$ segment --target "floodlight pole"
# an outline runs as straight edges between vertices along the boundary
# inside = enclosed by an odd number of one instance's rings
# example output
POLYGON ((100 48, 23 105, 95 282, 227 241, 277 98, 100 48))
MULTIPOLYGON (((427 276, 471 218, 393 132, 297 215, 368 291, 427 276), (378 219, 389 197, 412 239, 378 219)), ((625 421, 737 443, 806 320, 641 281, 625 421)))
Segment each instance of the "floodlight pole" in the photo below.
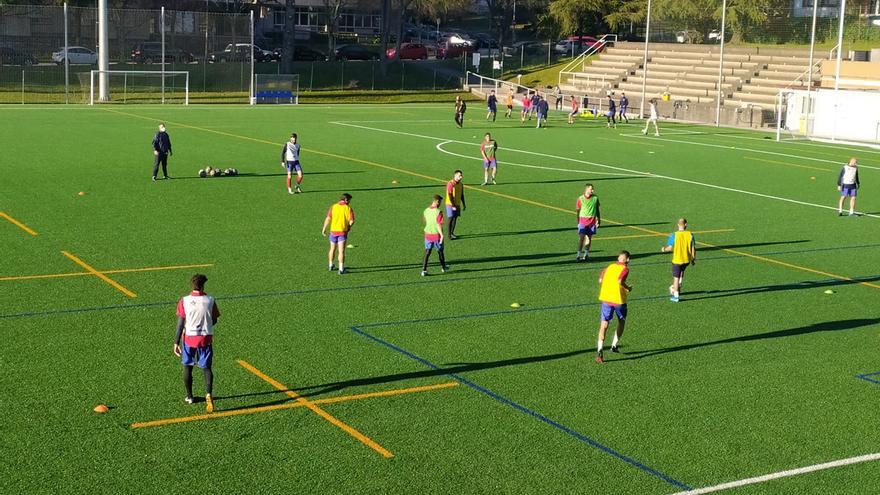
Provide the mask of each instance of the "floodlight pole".
POLYGON ((817 16, 818 0, 814 0, 813 3, 812 24, 811 31, 811 39, 809 56, 808 75, 808 92, 812 91, 812 81, 814 57, 815 38, 816 30, 817 16))
POLYGON ((726 10, 727 0, 723 0, 722 9, 721 43, 720 47, 719 70, 719 75, 716 100, 716 127, 720 126, 721 101, 722 93, 723 71, 724 52, 726 15, 726 10))
POLYGON ((255 74, 254 69, 255 65, 254 56, 255 48, 254 41, 255 43, 254 28, 254 13, 252 9, 249 14, 250 26, 250 47, 251 51, 250 62, 250 80, 249 103, 253 105, 256 103, 255 98, 255 89, 254 84, 255 74))
POLYGON ((648 0, 647 7, 647 16, 644 51, 643 58, 643 78, 640 107, 640 117, 644 117, 645 113, 646 83, 648 68, 647 64, 648 62, 648 51, 650 31, 651 9, 651 0, 648 0))
POLYGON ((108 0, 98 0, 98 63, 99 77, 99 101, 109 101, 108 78, 106 71, 109 71, 108 21, 108 0))
POLYGON ((165 37, 165 7, 161 6, 160 12, 161 50, 161 101, 163 105, 165 102, 165 58, 166 54, 165 37))
POLYGON ((68 37, 68 5, 66 1, 64 4, 64 53, 65 54, 64 59, 65 87, 65 103, 69 105, 69 75, 68 44, 69 46, 68 37))
POLYGON ((838 42, 836 58, 835 83, 835 91, 839 91, 839 85, 841 62, 843 45, 842 45, 844 29, 845 11, 846 0, 841 0, 840 6, 838 42))

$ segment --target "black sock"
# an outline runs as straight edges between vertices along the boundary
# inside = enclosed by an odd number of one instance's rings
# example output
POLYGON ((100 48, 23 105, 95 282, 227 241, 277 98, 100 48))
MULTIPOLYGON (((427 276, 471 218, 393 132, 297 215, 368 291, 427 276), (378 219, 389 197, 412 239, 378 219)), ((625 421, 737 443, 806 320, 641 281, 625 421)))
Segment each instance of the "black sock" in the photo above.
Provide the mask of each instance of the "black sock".
POLYGON ((206 368, 202 371, 204 371, 205 383, 205 389, 207 394, 210 395, 212 394, 213 380, 213 373, 211 368, 206 368))
MULTIPOLYGON (((428 264, 430 255, 432 250, 430 249, 426 249, 425 252, 423 260, 423 271, 427 271, 428 264)), ((441 253, 441 258, 442 256, 442 251, 441 253)))
POLYGON ((441 248, 440 250, 438 250, 439 259, 440 261, 441 267, 446 268, 446 265, 444 252, 441 248))
POLYGON ((193 398, 192 389, 192 366, 183 366, 183 379, 186 392, 186 397, 193 398))

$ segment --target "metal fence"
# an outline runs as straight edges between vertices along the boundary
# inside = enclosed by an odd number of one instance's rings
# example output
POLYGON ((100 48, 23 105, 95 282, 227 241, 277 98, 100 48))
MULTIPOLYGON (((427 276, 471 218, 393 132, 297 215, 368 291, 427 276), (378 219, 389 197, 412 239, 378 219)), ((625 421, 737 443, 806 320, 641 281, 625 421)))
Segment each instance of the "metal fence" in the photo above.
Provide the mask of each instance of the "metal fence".
MULTIPOLYGON (((631 108, 646 114, 648 100, 656 99, 662 117, 702 123, 755 127, 773 127, 781 110, 778 95, 787 90, 835 86, 841 79, 838 61, 870 59, 870 49, 880 48, 880 26, 874 13, 875 3, 862 0, 839 1, 799 0, 778 3, 771 9, 758 9, 747 3, 724 0, 689 1, 667 0, 646 0, 640 10, 614 13, 613 19, 621 28, 619 34, 622 41, 599 53, 586 53, 576 60, 577 74, 561 74, 559 84, 572 94, 585 94, 604 99, 610 94, 615 100, 626 94, 631 108)), ((880 52, 874 51, 874 62, 880 57, 880 52)))

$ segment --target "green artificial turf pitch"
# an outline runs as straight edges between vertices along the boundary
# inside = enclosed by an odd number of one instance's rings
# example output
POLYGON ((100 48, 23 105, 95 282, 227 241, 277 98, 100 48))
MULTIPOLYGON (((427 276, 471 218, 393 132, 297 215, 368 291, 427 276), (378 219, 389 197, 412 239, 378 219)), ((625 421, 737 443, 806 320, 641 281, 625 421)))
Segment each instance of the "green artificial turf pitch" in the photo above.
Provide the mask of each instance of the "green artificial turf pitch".
MULTIPOLYGON (((487 124, 474 104, 463 129, 454 128, 450 104, 272 107, 1 107, 3 143, 1 211, 38 235, 0 217, 0 324, 2 336, 0 493, 77 492, 148 492, 475 493, 671 493, 879 451, 880 385, 856 376, 879 371, 877 299, 880 294, 878 151, 815 143, 781 142, 759 132, 661 123, 662 137, 640 136, 640 122, 609 129, 589 118, 568 127, 559 113, 543 131, 504 117, 487 124), (204 404, 184 405, 179 360, 172 355, 176 303, 196 270, 206 273, 223 315, 216 329, 214 371, 217 418, 136 429, 135 423, 204 414, 204 404), (607 352, 604 366, 593 363, 599 314, 597 276, 622 248, 632 251, 630 317, 619 355, 607 352), (422 211, 458 167, 465 173, 467 208, 446 251, 452 271, 441 275, 435 253, 428 278, 421 278, 422 211), (344 192, 352 193, 356 218, 344 276, 328 272, 321 224, 328 208, 344 192), (659 251, 680 215, 688 218, 699 244, 697 264, 687 272, 681 303, 669 302, 670 256, 659 251), (589 263, 575 263, 574 203, 587 181, 597 188, 603 219, 589 263), (862 217, 837 217, 835 178, 848 156, 859 156, 864 187, 856 205, 862 217), (302 195, 288 195, 278 156, 291 131, 299 133, 305 176, 302 195), (166 121, 174 146, 169 181, 151 182, 150 140, 159 121, 166 121), (486 130, 500 142, 498 185, 482 187, 478 143, 486 130), (239 168, 239 177, 196 178, 197 170, 206 166, 239 168), (112 409, 102 416, 91 411, 101 402, 112 409), (267 376, 275 385, 246 368, 239 359, 267 376)), ((880 480, 880 468, 869 462, 736 488, 730 493, 872 493, 880 480)), ((195 391, 201 396, 202 375, 195 371, 195 391)))

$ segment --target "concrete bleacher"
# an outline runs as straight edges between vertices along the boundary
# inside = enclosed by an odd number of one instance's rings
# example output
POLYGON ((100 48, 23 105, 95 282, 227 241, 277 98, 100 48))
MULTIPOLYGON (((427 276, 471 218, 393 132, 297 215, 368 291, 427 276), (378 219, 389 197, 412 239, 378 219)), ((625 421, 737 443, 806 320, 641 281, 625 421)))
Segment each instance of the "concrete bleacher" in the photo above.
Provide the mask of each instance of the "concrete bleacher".
MULTIPOLYGON (((644 47, 642 43, 621 42, 596 55, 578 72, 567 76, 560 85, 564 93, 574 96, 603 99, 608 91, 627 93, 632 108, 639 107, 643 85, 648 99, 668 95, 670 101, 716 105, 718 95, 720 45, 653 43, 649 46, 646 71, 644 47)), ((781 88, 802 89, 807 87, 807 68, 809 64, 809 51, 796 49, 729 46, 725 47, 720 92, 723 106, 733 109, 752 107, 759 109, 772 109, 781 88)), ((817 64, 813 73, 813 86, 818 85, 822 78, 817 64)))

